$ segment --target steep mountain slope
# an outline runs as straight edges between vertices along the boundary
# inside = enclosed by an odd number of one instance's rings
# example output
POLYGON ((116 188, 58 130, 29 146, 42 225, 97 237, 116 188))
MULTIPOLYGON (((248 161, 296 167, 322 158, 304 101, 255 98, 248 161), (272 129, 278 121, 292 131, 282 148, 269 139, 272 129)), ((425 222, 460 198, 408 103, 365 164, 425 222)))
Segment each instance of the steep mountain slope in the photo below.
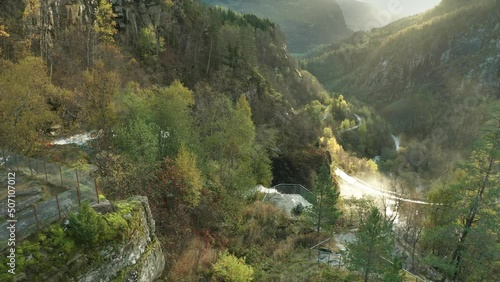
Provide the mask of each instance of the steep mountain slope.
MULTIPOLYGON (((482 0, 480 1, 443 1, 440 5, 426 13, 397 21, 387 26, 368 32, 358 32, 342 43, 331 45, 316 52, 304 61, 304 66, 330 89, 341 92, 372 104, 391 122, 396 131, 405 133, 407 136, 429 141, 428 145, 445 147, 455 150, 471 144, 476 136, 477 130, 487 112, 488 104, 499 99, 500 87, 500 24, 498 20, 499 8, 495 0, 482 0)), ((428 161, 437 150, 421 149, 428 161)))
POLYGON ((288 47, 292 53, 303 53, 321 44, 327 44, 338 41, 345 38, 351 34, 351 31, 347 28, 342 11, 337 3, 333 0, 282 0, 276 1, 254 0, 249 1, 237 0, 205 0, 206 4, 224 6, 243 13, 250 13, 264 18, 268 18, 280 25, 280 27, 287 37, 288 47))
MULTIPOLYGON (((197 1, 115 1, 108 16, 116 19, 118 29, 113 44, 109 44, 102 29, 97 29, 93 23, 99 17, 104 18, 106 13, 95 13, 106 10, 98 6, 99 1, 83 1, 55 0, 41 6, 27 7, 20 5, 13 5, 15 1, 2 2, 2 22, 13 36, 0 38, 1 51, 5 59, 17 61, 30 53, 41 54, 50 69, 51 81, 57 86, 76 93, 51 97, 51 107, 62 113, 64 124, 87 123, 82 106, 82 72, 103 63, 105 70, 116 72, 122 88, 132 81, 144 87, 171 85, 176 79, 181 81, 201 97, 214 93, 227 97, 234 103, 242 95, 246 96, 252 108, 252 118, 258 132, 257 137, 269 159, 273 160, 274 182, 298 182, 312 187, 312 176, 323 160, 323 152, 315 145, 322 129, 314 108, 308 105, 317 99, 315 106, 321 107, 328 95, 314 77, 299 68, 296 62, 287 52, 283 34, 275 24, 252 15, 243 15, 230 11, 202 5, 197 1), (25 20, 28 24, 27 28, 22 24, 25 20), (301 153, 307 150, 307 158, 301 153)), ((328 107, 332 113, 339 111, 339 107, 328 107)))

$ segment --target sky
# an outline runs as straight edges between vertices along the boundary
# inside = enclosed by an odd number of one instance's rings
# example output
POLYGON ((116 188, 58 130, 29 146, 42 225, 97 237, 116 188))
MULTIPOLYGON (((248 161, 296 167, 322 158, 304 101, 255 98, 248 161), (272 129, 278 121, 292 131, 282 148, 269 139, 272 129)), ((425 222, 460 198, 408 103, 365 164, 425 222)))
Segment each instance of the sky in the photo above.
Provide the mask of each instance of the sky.
POLYGON ((440 0, 358 0, 361 2, 365 2, 371 4, 375 7, 380 10, 386 10, 390 12, 395 11, 390 7, 397 7, 394 5, 400 5, 402 9, 397 9, 402 11, 397 14, 398 17, 403 17, 423 12, 439 4, 440 0))

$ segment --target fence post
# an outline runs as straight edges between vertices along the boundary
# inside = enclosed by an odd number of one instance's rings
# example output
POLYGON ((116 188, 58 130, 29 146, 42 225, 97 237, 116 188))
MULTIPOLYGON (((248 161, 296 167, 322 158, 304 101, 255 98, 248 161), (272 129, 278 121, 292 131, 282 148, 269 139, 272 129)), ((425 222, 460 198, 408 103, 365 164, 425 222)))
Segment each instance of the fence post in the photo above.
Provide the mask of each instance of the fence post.
POLYGON ((94 176, 94 181, 96 193, 97 202, 98 204, 100 203, 99 194, 97 183, 97 181, 95 177, 94 176))
POLYGON ((78 175, 78 171, 76 168, 75 170, 77 182, 77 194, 79 205, 80 207, 81 205, 80 191, 78 175))
POLYGON ((3 158, 4 164, 5 169, 7 169, 7 161, 5 155, 5 151, 6 150, 2 149, 3 158))
POLYGON ((35 205, 31 205, 33 206, 34 213, 36 220, 37 226, 37 230, 40 230, 39 222, 37 212, 36 207, 35 205))
POLYGON ((28 157, 28 160, 30 172, 32 179, 33 177, 33 171, 31 163, 31 159, 32 158, 28 157))
POLYGON ((48 179, 46 167, 46 163, 44 160, 43 163, 45 175, 46 182, 48 183, 48 179))
MULTIPOLYGON (((37 177, 38 171, 39 170, 38 166, 38 162, 37 160, 33 158, 34 163, 33 164, 33 170, 35 171, 34 175, 35 173, 35 178, 37 177)), ((30 159, 31 161, 31 158, 30 159)))
POLYGON ((58 196, 58 194, 56 194, 56 200, 58 212, 59 218, 60 221, 62 219, 60 207, 58 196))
POLYGON ((61 183, 61 187, 64 187, 63 183, 63 179, 62 174, 61 166, 59 166, 60 176, 61 183))

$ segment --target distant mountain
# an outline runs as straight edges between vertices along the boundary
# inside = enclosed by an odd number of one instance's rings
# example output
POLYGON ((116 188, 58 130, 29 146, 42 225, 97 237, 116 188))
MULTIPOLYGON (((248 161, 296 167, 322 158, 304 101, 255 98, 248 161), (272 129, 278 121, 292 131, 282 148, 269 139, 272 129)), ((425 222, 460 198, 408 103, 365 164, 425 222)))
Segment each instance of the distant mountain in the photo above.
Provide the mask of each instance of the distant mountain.
POLYGON ((278 23, 286 36, 289 50, 293 53, 303 53, 319 45, 337 42, 347 37, 352 33, 347 26, 341 9, 335 0, 277 0, 273 1, 255 0, 204 0, 205 3, 212 5, 217 5, 229 8, 242 13, 247 13, 254 14, 260 17, 268 18, 274 22, 278 23))
POLYGON ((368 32, 359 31, 342 43, 334 44, 311 53, 304 63, 304 67, 317 77, 329 89, 357 99, 374 106, 393 126, 395 130, 410 137, 435 143, 453 149, 470 145, 484 119, 490 105, 500 99, 500 24, 498 20, 499 8, 496 0, 456 1, 447 0, 428 12, 399 20, 381 28, 368 32))

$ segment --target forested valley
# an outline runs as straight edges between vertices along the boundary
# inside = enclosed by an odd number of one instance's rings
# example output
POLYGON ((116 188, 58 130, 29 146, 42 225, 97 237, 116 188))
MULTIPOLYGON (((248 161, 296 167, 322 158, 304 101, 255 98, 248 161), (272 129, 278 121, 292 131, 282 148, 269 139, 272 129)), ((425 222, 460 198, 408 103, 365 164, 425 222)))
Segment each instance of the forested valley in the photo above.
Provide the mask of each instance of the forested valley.
MULTIPOLYGON (((147 197, 165 261, 164 269, 156 281, 500 281, 499 199, 500 71, 500 8, 495 0, 463 1, 442 0, 434 9, 367 31, 350 32, 347 28, 338 4, 320 2, 309 13, 321 10, 323 4, 336 10, 334 33, 330 35, 326 15, 315 24, 320 31, 304 41, 305 25, 314 17, 306 13, 304 21, 287 29, 302 56, 295 58, 288 50, 287 37, 272 17, 286 7, 293 9, 302 1, 283 1, 269 9, 271 17, 263 18, 208 4, 222 2, 240 7, 242 1, 154 0, 5 0, 0 3, 0 141, 2 173, 7 172, 6 151, 70 167, 95 177, 101 199, 112 203, 138 195, 147 197), (281 183, 301 187, 300 205, 294 197, 285 209, 272 199, 289 197, 276 191, 281 183), (55 142, 81 133, 90 136, 84 143, 59 145, 55 142)), ((106 260, 98 248, 129 237, 119 234, 123 220, 102 215, 82 204, 81 210, 18 243, 16 276, 8 272, 6 255, 1 255, 0 281, 84 281, 80 278, 61 275, 61 270, 84 254, 93 259, 83 263, 90 268, 106 260), (99 231, 91 226, 106 223, 119 235, 99 231), (91 234, 84 240, 77 233, 91 234)), ((143 281, 136 277, 119 275, 112 281, 143 281)))

